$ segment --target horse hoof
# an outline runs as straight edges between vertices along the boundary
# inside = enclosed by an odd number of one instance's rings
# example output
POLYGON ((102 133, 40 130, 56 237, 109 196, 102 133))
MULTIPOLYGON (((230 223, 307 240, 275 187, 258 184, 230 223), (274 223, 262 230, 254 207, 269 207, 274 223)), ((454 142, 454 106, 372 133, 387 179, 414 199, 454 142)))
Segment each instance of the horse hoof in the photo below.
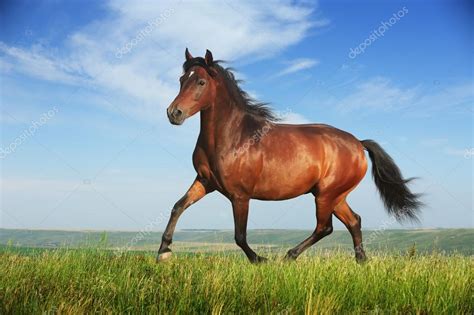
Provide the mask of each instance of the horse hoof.
POLYGON ((284 259, 284 261, 294 261, 296 260, 298 256, 291 250, 289 250, 285 256, 284 259))
POLYGON ((363 257, 356 257, 356 261, 358 264, 362 264, 366 263, 368 259, 367 258, 366 256, 361 256, 363 257))
POLYGON ((172 256, 172 252, 170 251, 171 252, 166 252, 159 254, 157 258, 157 262, 163 262, 169 260, 172 256))
POLYGON ((268 260, 267 258, 259 256, 257 256, 255 260, 251 262, 254 264, 259 264, 267 262, 268 260))

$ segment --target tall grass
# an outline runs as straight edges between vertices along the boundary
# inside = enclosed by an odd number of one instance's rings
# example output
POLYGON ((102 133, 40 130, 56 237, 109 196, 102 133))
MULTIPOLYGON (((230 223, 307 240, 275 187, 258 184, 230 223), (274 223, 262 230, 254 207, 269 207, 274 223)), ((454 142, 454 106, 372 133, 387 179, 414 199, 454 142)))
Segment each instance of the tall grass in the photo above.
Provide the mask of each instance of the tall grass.
POLYGON ((364 265, 358 265, 352 257, 342 253, 314 256, 303 256, 298 261, 289 263, 277 259, 261 265, 251 265, 240 254, 198 255, 179 255, 167 263, 156 264, 152 254, 129 253, 118 256, 104 250, 81 249, 50 251, 24 254, 6 250, 0 256, 0 313, 90 313, 99 312, 122 313, 200 313, 322 313, 428 313, 432 314, 473 313, 473 259, 465 256, 446 256, 438 254, 412 257, 380 254, 373 257, 364 265))

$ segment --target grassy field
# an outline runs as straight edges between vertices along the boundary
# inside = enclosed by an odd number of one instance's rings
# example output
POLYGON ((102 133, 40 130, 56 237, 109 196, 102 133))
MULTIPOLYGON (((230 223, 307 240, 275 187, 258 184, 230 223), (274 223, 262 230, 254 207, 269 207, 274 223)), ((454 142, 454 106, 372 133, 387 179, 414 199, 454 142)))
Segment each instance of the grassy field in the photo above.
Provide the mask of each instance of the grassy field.
POLYGON ((210 254, 180 255, 165 263, 155 264, 154 255, 147 253, 129 253, 117 255, 110 251, 95 249, 57 250, 35 250, 20 253, 14 248, 3 248, 0 258, 0 314, 16 313, 34 314, 45 313, 90 313, 99 312, 122 313, 159 313, 163 314, 188 313, 246 313, 328 313, 383 313, 453 314, 458 313, 472 314, 474 310, 473 299, 473 259, 462 255, 448 256, 439 254, 425 255, 373 255, 366 264, 359 265, 346 253, 328 252, 317 255, 305 255, 295 262, 283 262, 280 257, 274 257, 270 262, 259 265, 251 265, 240 254, 210 254))
POLYGON ((154 261, 160 233, 148 233, 136 239, 137 232, 83 232, 4 230, 0 230, 0 314, 105 313, 134 313, 185 314, 218 313, 341 314, 355 313, 388 314, 472 314, 474 310, 474 262, 472 254, 473 230, 401 230, 385 231, 367 245, 369 261, 360 266, 354 260, 349 237, 345 231, 336 231, 334 239, 323 242, 304 254, 295 262, 284 262, 282 258, 286 250, 306 236, 308 231, 288 231, 266 230, 250 231, 251 241, 258 252, 270 258, 269 263, 252 266, 233 243, 231 231, 182 231, 177 233, 177 242, 172 245, 176 255, 169 261, 158 264, 154 261), (116 248, 131 247, 126 252, 116 248))

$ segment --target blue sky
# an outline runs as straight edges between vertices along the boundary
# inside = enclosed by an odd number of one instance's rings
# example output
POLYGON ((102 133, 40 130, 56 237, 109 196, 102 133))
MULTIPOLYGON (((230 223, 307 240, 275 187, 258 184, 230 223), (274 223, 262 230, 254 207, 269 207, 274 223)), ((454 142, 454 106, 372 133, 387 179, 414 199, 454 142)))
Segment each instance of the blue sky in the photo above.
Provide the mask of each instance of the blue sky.
MULTIPOLYGON (((285 119, 292 123, 323 122, 351 132, 360 139, 372 138, 381 143, 393 157, 407 177, 420 177, 412 186, 414 191, 424 193, 425 207, 420 227, 473 227, 473 59, 473 5, 466 1, 321 1, 225 2, 183 1, 111 1, 3 1, 0 7, 1 143, 1 226, 11 228, 49 228, 139 230, 153 222, 155 230, 163 229, 172 206, 186 190, 195 176, 190 157, 200 128, 197 115, 180 127, 171 126, 167 121, 165 109, 177 93, 185 46, 195 55, 202 55, 208 47, 216 59, 226 59, 244 81, 244 89, 259 99, 271 102, 275 110, 286 113, 285 119), (350 52, 366 42, 364 51, 351 57, 350 52), (385 23, 383 36, 372 35, 385 23)), ((309 195, 282 202, 252 202, 249 228, 315 228, 314 203, 309 195)), ((215 192, 190 208, 181 218, 178 228, 233 228, 230 203, 215 192)), ((352 208, 361 215, 366 228, 401 227, 386 215, 369 174, 349 198, 352 208)))

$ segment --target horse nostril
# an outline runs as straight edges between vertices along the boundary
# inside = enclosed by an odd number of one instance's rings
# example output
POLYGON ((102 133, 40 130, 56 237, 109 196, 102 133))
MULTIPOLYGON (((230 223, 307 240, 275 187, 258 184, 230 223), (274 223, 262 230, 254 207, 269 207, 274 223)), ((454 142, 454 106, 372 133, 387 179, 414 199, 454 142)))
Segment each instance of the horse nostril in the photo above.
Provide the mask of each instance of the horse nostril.
POLYGON ((177 109, 176 108, 173 112, 173 116, 176 118, 180 118, 182 115, 183 114, 181 110, 177 109))

